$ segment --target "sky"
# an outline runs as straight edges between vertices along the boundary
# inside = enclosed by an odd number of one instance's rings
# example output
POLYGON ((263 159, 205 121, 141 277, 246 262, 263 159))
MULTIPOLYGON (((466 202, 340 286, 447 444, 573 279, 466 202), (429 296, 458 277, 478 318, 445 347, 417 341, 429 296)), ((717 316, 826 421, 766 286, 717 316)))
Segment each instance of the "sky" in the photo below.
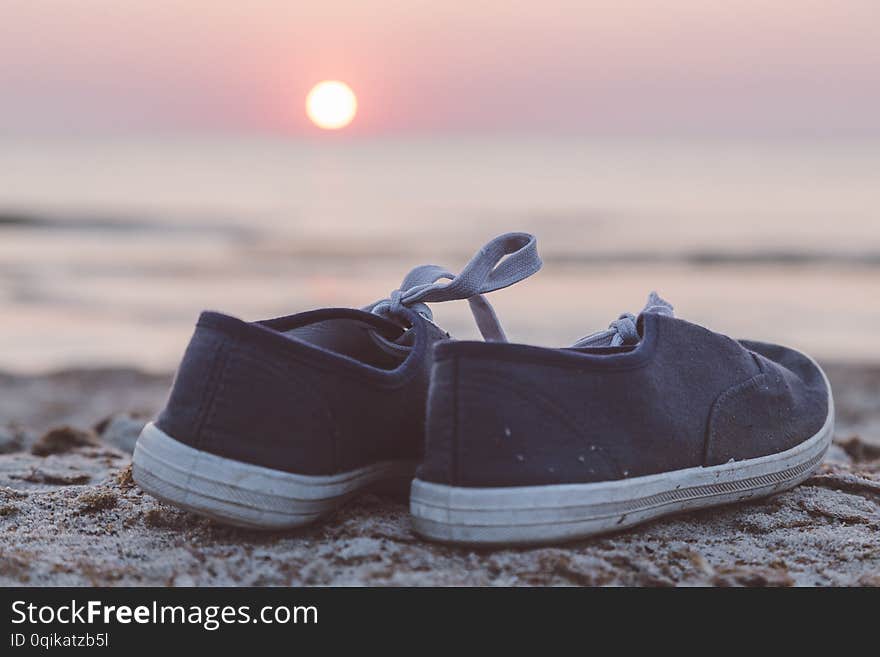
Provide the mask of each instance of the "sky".
POLYGON ((310 86, 327 78, 348 81, 359 97, 359 115, 346 132, 353 135, 509 133, 524 134, 675 134, 851 136, 880 135, 880 1, 871 0, 542 0, 536 2, 432 0, 238 0, 3 0, 0 4, 0 133, 22 134, 158 133, 313 134, 302 107, 310 86))

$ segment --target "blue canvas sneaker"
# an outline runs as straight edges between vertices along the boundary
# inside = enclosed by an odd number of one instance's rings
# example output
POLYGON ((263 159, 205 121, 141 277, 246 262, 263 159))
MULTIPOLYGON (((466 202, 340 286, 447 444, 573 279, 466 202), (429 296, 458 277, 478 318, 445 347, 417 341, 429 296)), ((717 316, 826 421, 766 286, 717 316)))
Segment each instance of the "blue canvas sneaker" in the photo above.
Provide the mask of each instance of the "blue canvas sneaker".
POLYGON ((816 469, 832 439, 834 410, 830 386, 825 374, 810 357, 787 347, 751 341, 737 341, 674 317, 671 306, 653 294, 640 316, 623 315, 606 331, 586 337, 569 349, 553 349, 522 345, 448 341, 437 344, 428 404, 426 454, 410 492, 415 531, 434 540, 473 544, 533 544, 575 539, 624 528, 667 514, 764 496, 796 486, 816 469))
POLYGON ((458 276, 432 264, 415 268, 397 291, 364 309, 323 309, 252 323, 210 311, 202 314, 179 369, 169 401, 155 423, 147 425, 137 443, 133 459, 133 478, 143 490, 168 503, 227 523, 254 528, 288 528, 306 524, 336 508, 351 495, 371 485, 402 479, 408 484, 423 453, 426 399, 433 343, 449 336, 433 322, 427 303, 467 298, 483 336, 489 340, 504 340, 500 324, 482 294, 511 285, 537 272, 541 265, 532 235, 512 233, 497 237, 479 251, 458 276))

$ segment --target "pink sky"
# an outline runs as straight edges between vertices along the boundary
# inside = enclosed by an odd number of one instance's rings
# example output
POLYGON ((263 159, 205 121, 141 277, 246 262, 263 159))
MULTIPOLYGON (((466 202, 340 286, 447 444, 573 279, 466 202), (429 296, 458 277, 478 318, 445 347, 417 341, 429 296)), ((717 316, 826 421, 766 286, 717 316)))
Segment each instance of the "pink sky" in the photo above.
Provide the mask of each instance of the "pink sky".
POLYGON ((757 134, 859 135, 880 133, 880 2, 876 0, 543 0, 527 3, 505 1, 347 0, 178 0, 160 3, 143 0, 4 0, 0 5, 0 133, 150 132, 155 131, 310 133, 301 105, 310 85, 324 78, 345 79, 358 93, 361 112, 349 130, 356 134, 467 133, 493 131, 524 133, 757 134))

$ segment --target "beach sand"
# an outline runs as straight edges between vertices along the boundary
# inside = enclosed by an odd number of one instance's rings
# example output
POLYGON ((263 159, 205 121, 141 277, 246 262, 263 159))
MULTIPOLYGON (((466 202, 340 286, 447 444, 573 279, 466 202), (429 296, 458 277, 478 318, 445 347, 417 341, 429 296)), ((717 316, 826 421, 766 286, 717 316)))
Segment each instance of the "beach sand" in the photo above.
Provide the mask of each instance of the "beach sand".
POLYGON ((37 376, 0 375, 0 451, 0 585, 724 585, 880 585, 880 366, 827 365, 838 407, 836 441, 820 471, 796 489, 761 501, 665 518, 625 532, 561 546, 526 549, 477 550, 428 544, 413 534, 405 500, 366 494, 315 527, 290 532, 260 533, 227 528, 162 504, 140 491, 130 478, 130 454, 140 426, 162 406, 171 377, 128 370, 77 370, 37 376))

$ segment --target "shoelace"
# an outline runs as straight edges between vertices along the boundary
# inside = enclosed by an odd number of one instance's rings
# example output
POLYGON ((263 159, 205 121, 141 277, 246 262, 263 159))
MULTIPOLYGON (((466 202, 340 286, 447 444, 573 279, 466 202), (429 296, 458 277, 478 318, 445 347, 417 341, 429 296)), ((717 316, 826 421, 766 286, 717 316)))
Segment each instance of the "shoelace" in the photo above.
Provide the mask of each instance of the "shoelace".
MULTIPOLYGON (((608 329, 585 336, 576 342, 573 346, 574 348, 603 346, 629 346, 637 344, 640 339, 637 328, 637 317, 630 313, 625 313, 620 315, 618 319, 611 322, 608 329)), ((651 313, 669 316, 673 316, 673 306, 662 298, 654 291, 649 294, 647 302, 641 313, 651 313)))
POLYGON ((506 337, 494 310, 483 295, 512 285, 530 276, 540 270, 542 263, 537 251, 536 238, 529 233, 507 233, 493 239, 478 251, 457 276, 439 265, 422 265, 411 270, 404 279, 400 287, 392 292, 388 298, 377 301, 364 309, 376 314, 392 318, 402 319, 402 308, 406 307, 419 313, 428 319, 433 321, 433 315, 427 303, 467 299, 480 333, 486 341, 506 341, 506 337), (449 282, 438 282, 446 278, 449 282))

